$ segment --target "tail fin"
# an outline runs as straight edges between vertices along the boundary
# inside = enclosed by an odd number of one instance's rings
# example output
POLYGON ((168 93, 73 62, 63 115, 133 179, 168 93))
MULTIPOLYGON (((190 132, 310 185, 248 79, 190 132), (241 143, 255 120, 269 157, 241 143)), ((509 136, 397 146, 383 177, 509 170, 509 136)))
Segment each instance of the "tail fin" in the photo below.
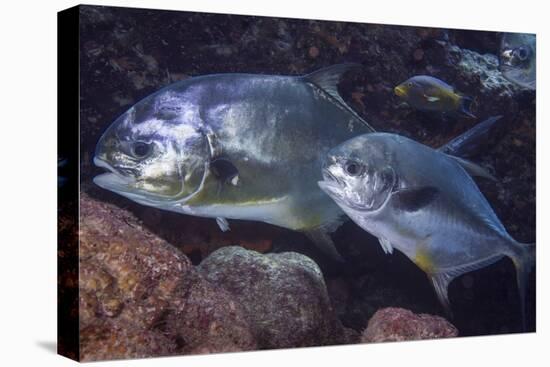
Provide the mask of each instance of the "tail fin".
POLYGON ((510 256, 516 268, 516 277, 520 300, 522 323, 522 327, 525 332, 526 329, 526 307, 527 287, 529 279, 529 275, 535 264, 535 250, 536 248, 534 243, 530 244, 525 244, 517 242, 513 245, 513 254, 510 256))
POLYGON ((473 100, 469 97, 463 96, 461 96, 460 103, 459 111, 465 115, 472 118, 477 118, 470 110, 471 105, 473 100))

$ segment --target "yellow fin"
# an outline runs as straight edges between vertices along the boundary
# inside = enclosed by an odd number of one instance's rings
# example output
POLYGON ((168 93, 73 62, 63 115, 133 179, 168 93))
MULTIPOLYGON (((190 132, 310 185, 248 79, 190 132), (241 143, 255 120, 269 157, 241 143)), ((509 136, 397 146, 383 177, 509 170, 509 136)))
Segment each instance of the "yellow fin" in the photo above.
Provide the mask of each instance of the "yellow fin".
POLYGON ((417 266, 419 266, 424 272, 429 273, 429 274, 434 272, 435 268, 431 257, 427 250, 426 250, 424 245, 420 245, 417 251, 413 260, 417 266))

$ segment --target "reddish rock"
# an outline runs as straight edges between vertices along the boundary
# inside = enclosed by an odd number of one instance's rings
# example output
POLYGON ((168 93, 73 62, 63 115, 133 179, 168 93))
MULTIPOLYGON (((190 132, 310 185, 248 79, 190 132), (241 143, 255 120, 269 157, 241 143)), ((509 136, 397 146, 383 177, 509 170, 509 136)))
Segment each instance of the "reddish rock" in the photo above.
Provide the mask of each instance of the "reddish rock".
POLYGON ((458 336, 458 330, 450 323, 442 317, 425 314, 415 314, 407 309, 389 307, 380 310, 375 313, 369 321, 368 325, 361 338, 361 342, 366 343, 393 341, 401 341, 440 338, 454 337, 458 336))
POLYGON ((87 361, 104 359, 135 358, 166 355, 250 350, 257 348, 243 311, 230 294, 204 280, 195 269, 188 258, 177 249, 142 227, 132 214, 113 205, 100 202, 82 193, 80 201, 80 274, 79 282, 81 359, 87 361))

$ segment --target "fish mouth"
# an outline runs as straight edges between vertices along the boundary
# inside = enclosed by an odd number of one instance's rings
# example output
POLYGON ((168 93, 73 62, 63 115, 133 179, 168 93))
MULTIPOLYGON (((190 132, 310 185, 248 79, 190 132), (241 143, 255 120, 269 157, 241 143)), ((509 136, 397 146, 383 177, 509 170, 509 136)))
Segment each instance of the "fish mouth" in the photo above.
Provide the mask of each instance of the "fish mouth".
POLYGON ((340 192, 341 189, 340 186, 333 181, 318 181, 318 185, 320 188, 322 190, 335 200, 341 200, 343 197, 340 192))
POLYGON ((343 188, 345 187, 345 183, 337 177, 331 173, 329 169, 323 169, 322 173, 323 175, 323 181, 318 181, 318 185, 322 191, 323 191, 340 204, 344 202, 343 188))
POLYGON ((333 174, 330 170, 325 168, 322 171, 323 178, 325 182, 332 182, 338 184, 339 186, 343 186, 345 185, 342 180, 341 180, 333 174))
POLYGON ((130 186, 136 181, 131 177, 123 175, 117 171, 114 167, 104 160, 97 157, 94 157, 93 161, 96 166, 107 170, 108 171, 93 178, 93 182, 100 187, 111 191, 118 192, 127 192, 130 190, 130 186))
POLYGON ((405 89, 401 86, 396 86, 394 89, 394 93, 399 97, 403 97, 407 94, 406 93, 405 89))

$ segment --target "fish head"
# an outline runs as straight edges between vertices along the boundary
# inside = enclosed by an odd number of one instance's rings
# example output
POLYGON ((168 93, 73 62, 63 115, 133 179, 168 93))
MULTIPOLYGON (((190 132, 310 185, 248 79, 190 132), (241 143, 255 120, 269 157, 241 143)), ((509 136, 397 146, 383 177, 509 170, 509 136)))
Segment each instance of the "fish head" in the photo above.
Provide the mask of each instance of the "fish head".
POLYGON ((186 103, 177 93, 161 91, 139 102, 113 122, 100 138, 96 147, 94 159, 95 165, 108 171, 95 177, 93 182, 103 188, 114 192, 146 205, 155 206, 164 202, 180 201, 192 195, 199 190, 206 174, 209 151, 207 139, 202 131, 198 110, 192 103, 186 103))
POLYGON ((370 133, 352 139, 330 150, 324 160, 322 169, 323 181, 318 182, 319 187, 331 197, 343 210, 350 209, 362 212, 372 212, 381 208, 390 196, 392 191, 396 184, 396 175, 388 160, 383 144, 370 138, 370 133))
POLYGON ((525 45, 521 45, 515 48, 507 48, 501 51, 501 65, 505 67, 519 67, 527 62, 532 52, 529 47, 525 45))
POLYGON ((534 88, 536 75, 536 44, 535 35, 530 34, 508 33, 503 36, 501 45, 499 61, 499 67, 504 76, 520 85, 534 88))
POLYGON ((501 67, 522 67, 529 63, 529 62, 534 55, 534 44, 530 40, 531 35, 517 34, 507 34, 503 37, 500 54, 500 61, 501 67))
POLYGON ((405 100, 406 100, 410 92, 413 89, 414 85, 412 80, 410 79, 398 85, 394 88, 394 93, 399 97, 405 100))

